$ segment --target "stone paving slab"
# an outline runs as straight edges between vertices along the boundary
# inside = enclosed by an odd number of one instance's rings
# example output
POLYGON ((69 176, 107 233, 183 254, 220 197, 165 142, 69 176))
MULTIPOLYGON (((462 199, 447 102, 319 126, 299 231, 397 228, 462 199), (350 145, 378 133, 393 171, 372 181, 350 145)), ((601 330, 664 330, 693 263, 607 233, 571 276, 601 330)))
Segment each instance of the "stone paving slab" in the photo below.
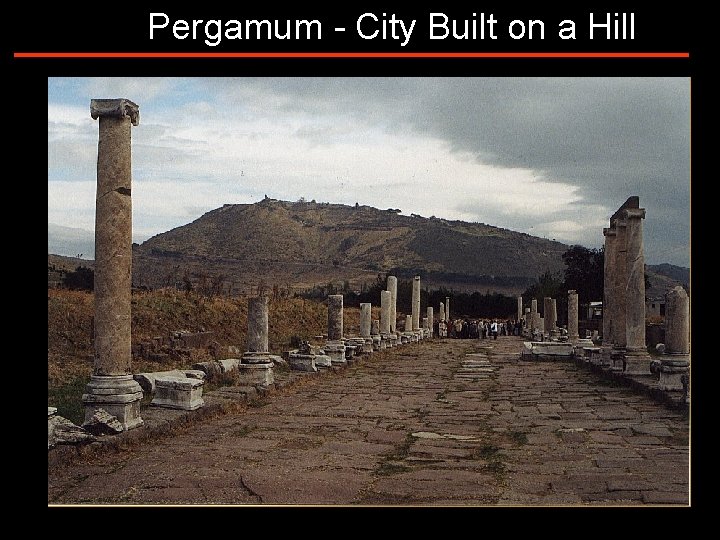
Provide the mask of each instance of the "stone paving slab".
POLYGON ((77 451, 74 459, 65 461, 48 456, 48 504, 259 504, 489 506, 580 506, 687 505, 689 501, 688 417, 628 387, 609 385, 600 375, 571 362, 519 362, 522 338, 499 337, 490 348, 480 348, 478 340, 436 339, 377 352, 349 365, 315 373, 278 372, 276 390, 251 396, 231 387, 206 392, 206 402, 216 404, 216 410, 172 415, 149 422, 164 426, 162 432, 135 430, 138 434, 110 452, 77 451))

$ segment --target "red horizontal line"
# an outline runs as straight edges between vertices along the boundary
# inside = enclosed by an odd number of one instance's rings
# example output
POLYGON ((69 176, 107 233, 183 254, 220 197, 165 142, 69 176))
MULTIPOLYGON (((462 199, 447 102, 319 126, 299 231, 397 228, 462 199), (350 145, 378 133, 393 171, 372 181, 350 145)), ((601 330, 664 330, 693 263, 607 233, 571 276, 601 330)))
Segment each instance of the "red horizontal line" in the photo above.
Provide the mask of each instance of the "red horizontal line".
POLYGON ((14 58, 44 58, 48 59, 97 58, 146 58, 150 59, 165 58, 216 58, 220 59, 227 58, 524 58, 528 59, 541 58, 689 58, 689 52, 14 52, 14 58))

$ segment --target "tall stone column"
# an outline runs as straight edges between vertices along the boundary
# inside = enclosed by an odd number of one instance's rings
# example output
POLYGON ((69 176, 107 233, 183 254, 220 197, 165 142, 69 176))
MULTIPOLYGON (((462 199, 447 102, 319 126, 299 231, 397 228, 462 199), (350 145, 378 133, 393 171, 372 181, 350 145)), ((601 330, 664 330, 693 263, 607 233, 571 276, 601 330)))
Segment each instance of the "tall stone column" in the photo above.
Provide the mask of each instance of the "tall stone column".
POLYGON ((578 320, 578 293, 574 290, 568 290, 568 340, 572 342, 579 339, 578 320))
POLYGON ((529 325, 532 333, 534 329, 538 328, 538 306, 537 299, 532 298, 531 303, 531 316, 529 325))
POLYGON ((248 299, 248 321, 246 347, 246 351, 243 355, 238 370, 240 380, 243 384, 268 386, 274 382, 273 367, 273 360, 279 357, 269 354, 268 343, 269 324, 268 309, 268 296, 260 296, 248 299))
POLYGON ((420 323, 420 299, 421 295, 420 286, 420 276, 414 276, 413 282, 412 293, 412 331, 418 330, 421 328, 420 323))
POLYGON ((268 300, 267 296, 261 296, 248 299, 248 315, 247 352, 259 352, 261 353, 268 352, 268 330, 269 326, 268 307, 268 300))
POLYGON ((328 338, 325 347, 325 353, 330 357, 333 364, 342 364, 346 363, 345 352, 345 346, 343 340, 343 295, 328 295, 328 338))
POLYGON ((432 338, 434 335, 434 309, 432 306, 428 306, 426 312, 427 312, 428 326, 428 327, 430 331, 428 336, 432 338))
POLYGON ((613 280, 613 292, 611 302, 612 315, 611 322, 611 332, 613 343, 613 358, 621 357, 623 362, 626 344, 626 309, 627 301, 626 288, 627 284, 626 249, 627 225, 625 220, 619 219, 615 221, 616 234, 614 256, 611 262, 613 266, 612 274, 613 280))
POLYGON ((644 276, 645 266, 644 262, 642 220, 645 216, 645 209, 639 208, 628 208, 623 211, 627 225, 626 248, 626 267, 627 271, 626 300, 626 336, 625 373, 632 374, 650 374, 650 365, 651 359, 647 351, 646 338, 645 307, 645 281, 644 276))
POLYGON ((614 287, 615 257, 617 230, 612 228, 603 228, 603 234, 605 238, 604 251, 603 300, 602 343, 605 348, 612 344, 614 338, 612 334, 612 324, 614 304, 614 287))
POLYGON ((367 338, 371 336, 371 309, 372 307, 371 303, 360 303, 360 337, 367 338))
POLYGON ((661 361, 660 374, 660 387, 666 390, 683 390, 682 376, 688 373, 690 362, 690 322, 689 299, 686 292, 682 286, 676 286, 667 293, 666 298, 665 333, 665 352, 661 361))
POLYGON ((390 329, 391 333, 395 333, 397 330, 396 326, 397 310, 397 276, 387 276, 387 290, 391 293, 390 316, 390 329))
POLYGON ((552 308, 551 313, 552 317, 551 326, 551 330, 555 331, 557 327, 557 301, 553 297, 552 302, 552 308))
POLYGON ((518 296, 517 299, 517 319, 515 320, 519 321, 522 320, 523 314, 523 301, 522 296, 518 296))
POLYGON ((381 336, 386 336, 390 334, 391 328, 391 292, 386 290, 387 291, 381 291, 380 295, 381 301, 380 328, 380 332, 381 336))
POLYGON ((128 99, 92 99, 90 107, 91 117, 99 120, 95 233, 94 328, 95 357, 93 373, 82 398, 85 408, 85 425, 89 424, 96 412, 101 409, 116 417, 125 430, 143 425, 139 406, 143 396, 142 389, 131 373, 131 265, 132 261, 131 152, 131 125, 139 125, 139 107, 128 99))
POLYGON ((445 306, 445 320, 449 322, 450 320, 450 297, 446 297, 445 306))
POLYGON ((553 309, 552 297, 544 297, 544 312, 543 317, 544 321, 544 325, 543 329, 544 333, 549 334, 553 327, 552 321, 553 319, 552 313, 553 309))
POLYGON ((446 320, 445 311, 445 307, 443 302, 440 302, 439 305, 439 319, 440 321, 444 321, 446 320))

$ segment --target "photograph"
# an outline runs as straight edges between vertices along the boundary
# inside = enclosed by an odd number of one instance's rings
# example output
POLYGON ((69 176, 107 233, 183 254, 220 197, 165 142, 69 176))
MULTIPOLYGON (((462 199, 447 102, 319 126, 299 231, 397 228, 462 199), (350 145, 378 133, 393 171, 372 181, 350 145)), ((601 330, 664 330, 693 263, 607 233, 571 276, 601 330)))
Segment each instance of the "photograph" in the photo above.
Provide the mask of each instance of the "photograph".
POLYGON ((612 508, 691 507, 691 143, 701 82, 690 46, 660 47, 641 13, 593 15, 572 43, 569 22, 533 14, 509 23, 503 13, 401 13, 359 12, 352 18, 282 18, 265 21, 156 12, 133 24, 126 43, 66 41, 44 49, 15 45, 14 67, 48 90, 48 507, 426 508, 612 508))

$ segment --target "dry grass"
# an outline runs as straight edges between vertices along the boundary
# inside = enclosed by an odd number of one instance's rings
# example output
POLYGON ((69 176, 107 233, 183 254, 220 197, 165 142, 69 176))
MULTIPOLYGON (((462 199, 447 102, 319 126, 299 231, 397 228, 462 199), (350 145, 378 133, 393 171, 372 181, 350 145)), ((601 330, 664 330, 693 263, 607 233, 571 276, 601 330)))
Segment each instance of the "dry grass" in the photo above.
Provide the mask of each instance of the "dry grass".
MULTIPOLYGON (((234 345, 244 350, 247 328, 247 297, 206 297, 173 289, 162 289, 132 294, 132 339, 134 344, 159 336, 166 336, 173 332, 182 330, 192 332, 213 331, 215 340, 222 345, 234 345)), ((88 379, 92 372, 94 347, 92 334, 93 293, 48 288, 48 385, 52 388, 72 383, 77 384, 77 379, 88 379)), ((271 352, 278 354, 289 349, 292 338, 311 339, 327 332, 327 309, 325 303, 296 298, 269 301, 269 347, 271 352)), ((191 356, 160 363, 142 360, 133 361, 132 372, 157 371, 190 366, 194 362, 210 360, 210 351, 194 349, 191 356)), ((359 333, 359 309, 345 308, 345 335, 359 333)), ((380 316, 375 308, 373 317, 380 316)))

